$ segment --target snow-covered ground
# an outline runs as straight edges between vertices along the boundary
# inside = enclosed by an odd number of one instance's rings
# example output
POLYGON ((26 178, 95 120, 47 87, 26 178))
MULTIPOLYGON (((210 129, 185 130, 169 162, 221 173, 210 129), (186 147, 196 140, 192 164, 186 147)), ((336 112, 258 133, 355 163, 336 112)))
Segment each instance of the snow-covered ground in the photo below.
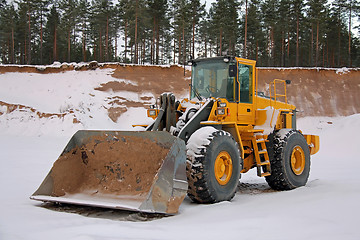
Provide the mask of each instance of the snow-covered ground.
MULTIPOLYGON (((83 114, 85 124, 80 126, 64 119, 30 117, 32 112, 16 111, 6 114, 4 110, 0 117, 0 240, 27 239, 77 240, 146 239, 281 239, 360 239, 360 232, 357 228, 360 214, 360 182, 358 149, 360 132, 360 114, 344 117, 331 118, 323 117, 311 117, 299 119, 298 126, 305 133, 320 134, 320 152, 313 156, 309 181, 306 186, 290 191, 279 192, 271 190, 263 179, 256 176, 256 172, 252 171, 242 176, 237 194, 231 202, 225 202, 209 205, 192 204, 187 197, 182 204, 178 215, 167 217, 151 216, 147 218, 139 214, 122 211, 104 210, 84 208, 62 208, 62 212, 47 208, 39 202, 30 200, 29 196, 36 190, 71 137, 77 129, 96 127, 102 128, 98 122, 105 121, 104 128, 130 129, 132 123, 138 122, 146 112, 143 108, 133 108, 121 116, 117 123, 105 122, 106 112, 101 110, 97 112, 95 124, 89 117, 93 111, 83 114)), ((49 86, 31 98, 26 91, 15 96, 15 92, 5 91, 1 84, 0 100, 14 104, 22 104, 43 111, 59 112, 59 106, 64 106, 58 94, 62 94, 69 105, 74 104, 74 110, 79 102, 89 103, 86 99, 101 109, 101 105, 97 100, 106 98, 105 93, 94 92, 92 87, 88 89, 92 95, 82 91, 69 98, 65 94, 69 88, 60 86, 56 89, 61 92, 48 93, 49 86), (45 95, 48 99, 40 103, 40 97, 45 95), (71 102, 74 98, 78 98, 76 102, 71 102)), ((79 90, 86 84, 79 84, 79 90)), ((15 86, 10 83, 7 88, 15 86)))
POLYGON ((360 198, 360 177, 358 173, 358 148, 359 142, 356 137, 360 135, 360 115, 333 119, 327 118, 308 118, 299 120, 299 127, 317 132, 321 139, 321 151, 312 157, 311 175, 307 186, 290 191, 280 192, 271 191, 263 179, 256 177, 255 171, 244 174, 238 192, 232 202, 226 202, 210 205, 196 205, 186 198, 180 208, 180 213, 176 216, 152 219, 152 221, 131 221, 126 212, 98 211, 88 216, 64 211, 56 211, 41 207, 40 203, 30 200, 29 196, 36 190, 67 142, 70 136, 57 137, 52 135, 34 136, 26 136, 6 134, 0 134, 0 214, 0 239, 74 239, 78 240, 97 239, 220 239, 224 237, 228 239, 254 239, 262 237, 268 239, 360 239, 360 234, 357 228, 360 209, 358 205, 360 198))
MULTIPOLYGON (((121 82, 126 84, 137 85, 129 80, 113 78, 111 75, 115 69, 105 68, 92 71, 68 71, 64 72, 47 74, 14 72, 0 74, 0 100, 6 103, 25 106, 10 112, 8 107, 0 105, 0 132, 5 133, 28 135, 59 134, 59 129, 62 134, 68 135, 68 131, 73 132, 80 129, 118 129, 123 126, 113 122, 108 115, 108 108, 121 106, 122 102, 126 100, 140 102, 143 96, 154 97, 151 93, 123 91, 116 93, 110 90, 105 92, 95 89, 103 84, 110 82, 121 82), (50 119, 41 117, 38 113, 43 114, 58 114, 50 117, 50 119), (114 103, 112 102, 120 95, 123 100, 114 103), (73 124, 74 117, 80 124, 73 124), (59 116, 61 114, 65 114, 65 117, 59 116)), ((146 110, 142 108, 129 108, 123 117, 136 114, 142 116, 146 115, 146 110)))

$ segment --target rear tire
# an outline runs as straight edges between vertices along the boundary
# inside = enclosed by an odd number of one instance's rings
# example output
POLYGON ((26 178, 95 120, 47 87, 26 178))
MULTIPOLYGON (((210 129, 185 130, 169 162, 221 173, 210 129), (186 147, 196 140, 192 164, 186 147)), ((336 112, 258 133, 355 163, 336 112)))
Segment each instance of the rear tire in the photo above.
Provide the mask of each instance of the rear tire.
POLYGON ((310 153, 308 145, 305 138, 299 131, 284 129, 270 135, 271 139, 269 139, 273 146, 269 146, 274 151, 269 151, 269 154, 271 166, 271 175, 266 177, 265 178, 271 188, 278 190, 289 190, 306 185, 310 171, 310 153))
MULTIPOLYGON (((194 145, 192 139, 195 139, 190 137, 188 144, 188 157, 187 166, 188 190, 188 195, 194 202, 203 203, 212 203, 231 200, 234 196, 236 191, 240 176, 240 172, 242 168, 242 160, 240 156, 239 148, 237 143, 233 138, 229 132, 214 130, 214 132, 208 134, 207 137, 203 138, 205 141, 198 146, 194 145)), ((196 136, 196 132, 192 135, 196 136)))

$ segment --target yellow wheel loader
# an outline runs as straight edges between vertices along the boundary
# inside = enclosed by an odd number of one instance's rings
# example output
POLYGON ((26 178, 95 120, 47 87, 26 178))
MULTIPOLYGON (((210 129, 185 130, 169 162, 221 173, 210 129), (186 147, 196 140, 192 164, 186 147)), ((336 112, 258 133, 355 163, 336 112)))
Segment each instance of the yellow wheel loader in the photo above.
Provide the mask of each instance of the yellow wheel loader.
POLYGON ((178 101, 172 93, 164 93, 160 96, 159 101, 148 110, 148 116, 154 119, 152 124, 145 126, 145 131, 78 131, 72 138, 37 191, 30 198, 46 202, 66 203, 147 212, 175 214, 187 194, 195 203, 211 203, 230 200, 234 197, 241 174, 256 168, 258 177, 264 177, 271 188, 278 190, 288 190, 303 186, 307 183, 310 170, 310 155, 319 151, 319 137, 314 135, 305 135, 296 128, 296 107, 287 103, 286 86, 291 81, 276 79, 269 85, 270 97, 258 91, 256 61, 227 56, 223 57, 197 59, 189 62, 192 67, 192 79, 190 87, 190 98, 178 101))

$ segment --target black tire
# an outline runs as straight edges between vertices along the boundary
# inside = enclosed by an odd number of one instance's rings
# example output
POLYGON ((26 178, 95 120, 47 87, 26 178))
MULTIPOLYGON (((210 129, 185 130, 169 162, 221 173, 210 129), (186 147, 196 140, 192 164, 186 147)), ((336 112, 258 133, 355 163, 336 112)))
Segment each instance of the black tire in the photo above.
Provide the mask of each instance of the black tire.
POLYGON ((238 144, 231 135, 230 133, 223 131, 216 131, 207 136, 208 142, 199 146, 197 146, 199 154, 195 156, 188 154, 187 168, 188 188, 188 195, 194 202, 203 203, 212 203, 231 200, 234 196, 239 182, 240 172, 242 169, 242 158, 241 160, 238 144), (221 185, 216 178, 215 173, 215 165, 216 159, 222 154, 226 154, 231 157, 232 167, 232 171, 228 170, 230 174, 226 181, 221 185))
POLYGON ((266 177, 265 178, 271 188, 277 190, 289 190, 306 185, 310 171, 310 153, 308 145, 305 138, 299 131, 293 130, 283 129, 269 136, 270 148, 269 154, 271 166, 271 175, 266 177), (299 160, 291 162, 292 157, 299 160))

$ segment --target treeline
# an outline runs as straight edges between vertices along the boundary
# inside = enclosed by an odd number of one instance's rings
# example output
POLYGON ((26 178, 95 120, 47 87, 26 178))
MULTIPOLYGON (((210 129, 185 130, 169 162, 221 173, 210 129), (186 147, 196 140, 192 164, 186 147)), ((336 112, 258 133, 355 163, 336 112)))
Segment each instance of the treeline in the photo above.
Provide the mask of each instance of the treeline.
POLYGON ((101 62, 118 61, 127 63, 152 64, 184 63, 190 58, 218 56, 223 55, 234 55, 257 60, 259 66, 296 66, 353 67, 360 66, 360 37, 352 33, 356 30, 355 22, 359 19, 360 5, 358 0, 318 0, 216 0, 207 12, 205 6, 198 0, 24 0, 18 0, 11 2, 0 0, 0 63, 29 64, 50 64, 55 61, 66 62, 86 62, 94 60, 101 62))

